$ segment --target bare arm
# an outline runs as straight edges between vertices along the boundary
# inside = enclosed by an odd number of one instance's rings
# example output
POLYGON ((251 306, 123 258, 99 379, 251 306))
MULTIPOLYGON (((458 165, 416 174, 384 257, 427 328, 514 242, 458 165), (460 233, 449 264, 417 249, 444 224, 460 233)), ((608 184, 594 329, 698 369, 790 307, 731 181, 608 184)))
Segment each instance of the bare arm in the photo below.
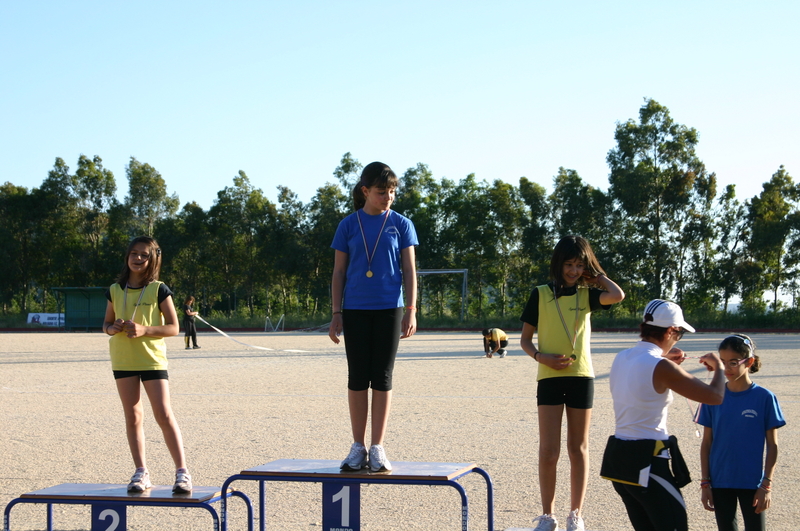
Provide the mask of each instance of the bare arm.
POLYGON ((771 490, 764 490, 772 488, 772 480, 776 466, 778 453, 777 428, 773 428, 766 432, 766 456, 764 474, 764 478, 761 483, 764 488, 757 489, 754 499, 753 504, 756 513, 758 514, 768 509, 771 503, 771 490))
POLYGON ((106 312, 103 325, 103 332, 112 336, 123 331, 123 325, 124 323, 122 319, 115 319, 116 316, 114 310, 112 301, 108 301, 106 312))
POLYGON ((348 253, 342 251, 336 250, 331 284, 332 294, 332 309, 333 313, 329 330, 329 336, 333 342, 337 344, 340 342, 339 336, 342 332, 342 317, 341 313, 342 309, 343 292, 346 279, 346 274, 349 257, 348 253))
POLYGON ((658 362, 653 373, 653 385, 658 394, 670 389, 682 396, 701 403, 713 405, 721 404, 724 397, 725 387, 725 379, 721 361, 717 355, 712 352, 702 357, 700 362, 714 367, 714 375, 710 384, 706 384, 693 376, 672 361, 666 358, 658 362))
POLYGON ((566 356, 558 354, 546 354, 541 352, 533 343, 533 336, 536 331, 536 327, 528 323, 523 323, 523 327, 520 342, 521 348, 530 356, 540 363, 542 363, 556 370, 560 370, 570 366, 573 360, 566 356))
MULTIPOLYGON (((711 447, 713 440, 713 430, 708 427, 704 427, 703 437, 700 449, 701 475, 701 482, 707 478, 711 478, 710 473, 709 462, 711 447)), ((705 510, 714 511, 714 507, 712 494, 710 486, 705 486, 701 483, 701 501, 705 510)))
POLYGON ((415 246, 410 246, 401 250, 401 254, 405 300, 406 307, 401 326, 401 339, 411 337, 416 331, 417 324, 416 317, 417 277, 415 263, 415 246))

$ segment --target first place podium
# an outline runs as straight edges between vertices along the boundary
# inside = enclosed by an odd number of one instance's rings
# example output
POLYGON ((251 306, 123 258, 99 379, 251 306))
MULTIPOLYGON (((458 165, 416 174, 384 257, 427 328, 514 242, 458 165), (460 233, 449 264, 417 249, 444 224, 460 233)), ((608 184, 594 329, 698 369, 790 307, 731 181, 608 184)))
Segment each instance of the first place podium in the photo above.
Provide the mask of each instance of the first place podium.
POLYGON ((91 531, 125 531, 127 527, 127 506, 196 507, 207 510, 212 516, 214 531, 220 530, 220 521, 217 512, 211 504, 217 501, 225 500, 231 496, 236 496, 244 500, 248 510, 249 531, 252 531, 253 516, 251 503, 248 497, 241 492, 230 490, 221 490, 216 487, 194 487, 190 494, 173 494, 171 486, 155 486, 141 493, 127 493, 127 485, 109 484, 86 484, 67 483, 23 494, 9 503, 4 511, 4 531, 10 531, 10 514, 13 507, 20 503, 35 503, 47 505, 47 531, 53 531, 53 504, 79 504, 91 506, 91 531))
MULTIPOLYGON (((392 473, 373 473, 368 470, 353 472, 344 472, 339 469, 340 461, 318 460, 282 459, 243 471, 227 479, 221 488, 226 489, 235 481, 247 480, 259 482, 259 531, 266 531, 265 482, 313 482, 322 484, 322 531, 361 531, 360 484, 443 485, 455 488, 461 496, 461 531, 467 531, 469 511, 466 490, 456 480, 475 472, 484 478, 487 488, 487 510, 488 530, 493 531, 493 487, 489 475, 473 463, 394 462, 392 473)), ((221 499, 221 509, 224 516, 226 510, 226 499, 221 499)), ((223 517, 222 531, 227 531, 226 521, 223 517)))

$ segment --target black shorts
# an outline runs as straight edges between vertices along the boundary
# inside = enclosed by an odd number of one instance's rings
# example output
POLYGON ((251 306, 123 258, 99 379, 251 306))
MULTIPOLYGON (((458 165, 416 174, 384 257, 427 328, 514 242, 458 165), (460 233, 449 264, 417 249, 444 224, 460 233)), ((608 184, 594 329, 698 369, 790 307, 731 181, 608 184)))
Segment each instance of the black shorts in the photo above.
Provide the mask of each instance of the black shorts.
POLYGON ((594 385, 594 379, 589 377, 554 377, 542 379, 538 382, 537 395, 537 405, 565 405, 568 407, 576 409, 590 409, 593 407, 594 385))
POLYGON ((168 370, 155 370, 133 371, 121 371, 113 370, 114 379, 118 379, 130 377, 139 377, 140 381, 144 382, 145 381, 156 380, 160 379, 169 380, 168 374, 168 370))

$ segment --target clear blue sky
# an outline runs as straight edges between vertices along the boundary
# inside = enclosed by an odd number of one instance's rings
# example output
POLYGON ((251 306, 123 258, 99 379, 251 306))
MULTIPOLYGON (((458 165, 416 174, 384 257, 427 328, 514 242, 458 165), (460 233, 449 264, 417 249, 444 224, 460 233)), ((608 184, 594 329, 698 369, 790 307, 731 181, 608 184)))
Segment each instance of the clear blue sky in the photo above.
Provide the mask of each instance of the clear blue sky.
POLYGON ((614 147, 614 123, 636 117, 645 96, 666 104, 675 120, 700 131, 698 154, 722 185, 735 183, 739 198, 751 198, 782 164, 800 180, 800 119, 797 29, 800 1, 683 1, 661 2, 621 1, 380 1, 141 1, 33 0, 0 2, 0 181, 30 188, 39 186, 59 156, 74 170, 79 155, 100 156, 117 179, 120 199, 127 193, 126 165, 131 155, 154 166, 183 203, 196 200, 206 210, 240 169, 274 202, 278 185, 288 185, 306 203, 331 177, 343 154, 349 151, 364 164, 381 159, 400 173, 420 162, 428 164, 436 178, 461 179, 470 173, 488 181, 500 179, 516 184, 522 175, 550 189, 559 166, 575 169, 587 183, 608 189, 607 152, 614 147))

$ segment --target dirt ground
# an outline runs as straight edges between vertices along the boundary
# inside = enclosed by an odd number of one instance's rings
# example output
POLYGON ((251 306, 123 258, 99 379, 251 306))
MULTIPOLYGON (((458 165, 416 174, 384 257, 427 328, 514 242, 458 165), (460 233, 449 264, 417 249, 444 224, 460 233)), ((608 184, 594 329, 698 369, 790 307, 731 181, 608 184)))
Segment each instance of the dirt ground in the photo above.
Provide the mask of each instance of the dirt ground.
MULTIPOLYGON (((181 428, 194 485, 219 486, 234 473, 278 459, 343 459, 351 442, 346 399, 346 365, 343 345, 335 346, 324 333, 284 332, 233 334, 237 341, 273 349, 268 351, 253 349, 212 332, 199 335, 201 350, 185 350, 182 336, 167 339, 172 405, 181 428)), ((395 371, 393 405, 385 447, 390 461, 476 463, 491 475, 495 488, 495 530, 529 526, 541 511, 537 474, 536 363, 520 350, 518 334, 510 336, 510 354, 505 358, 483 358, 480 333, 420 333, 402 342, 395 371)), ((0 335, 0 429, 5 438, 0 463, 0 506, 4 507, 20 494, 64 483, 127 483, 133 468, 125 437, 123 418, 108 359, 107 337, 100 333, 4 333, 0 335)), ((796 529, 800 514, 798 410, 800 346, 797 335, 754 335, 764 368, 752 378, 778 395, 788 424, 778 431, 780 451, 768 524, 770 530, 796 529)), ((623 505, 609 482, 599 478, 599 466, 606 438, 613 433, 613 411, 607 377, 615 353, 634 344, 635 334, 594 333, 592 347, 597 381, 590 440, 591 473, 584 513, 588 530, 631 530, 623 505)), ((460 529, 460 501, 455 489, 432 486, 363 485, 361 491, 361 518, 363 531, 460 529)), ((267 528, 271 530, 321 530, 321 487, 313 483, 269 483, 267 487, 267 528)), ((712 514, 701 507, 699 493, 699 439, 690 417, 695 405, 678 396, 670 409, 669 430, 678 437, 695 482, 684 488, 691 530, 715 529, 712 514)), ((130 507, 128 511, 128 529, 209 529, 208 513, 191 509, 130 507)), ((154 484, 171 485, 174 467, 149 410, 145 419, 148 464, 154 484)), ((472 473, 461 480, 470 499, 470 530, 486 529, 486 494, 482 478, 472 473)), ((89 506, 55 505, 55 529, 83 530, 90 528, 89 506)), ((11 511, 11 530, 45 529, 44 505, 19 504, 11 511)), ((562 452, 555 513, 564 524, 569 507, 568 459, 562 452)), ((691 356, 715 349, 722 334, 687 334, 680 345, 691 356)), ((230 514, 231 530, 246 529, 244 504, 233 499, 230 514)), ((257 501, 258 483, 247 480, 233 485, 257 501)), ((705 371, 690 365, 689 369, 705 379, 705 371)))

